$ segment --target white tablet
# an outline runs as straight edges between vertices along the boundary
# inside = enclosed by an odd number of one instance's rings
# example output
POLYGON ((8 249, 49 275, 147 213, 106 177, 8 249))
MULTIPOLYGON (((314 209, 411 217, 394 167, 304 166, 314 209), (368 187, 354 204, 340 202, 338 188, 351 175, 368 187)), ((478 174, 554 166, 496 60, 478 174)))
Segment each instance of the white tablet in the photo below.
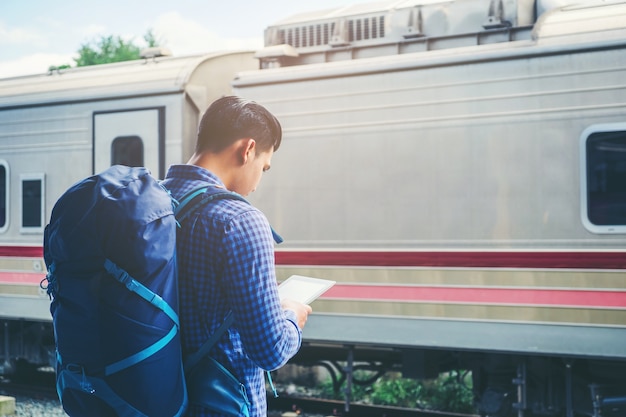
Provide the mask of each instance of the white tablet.
POLYGON ((337 282, 335 281, 329 280, 296 275, 293 275, 279 285, 278 289, 281 300, 287 298, 295 300, 305 304, 309 304, 325 292, 337 282))

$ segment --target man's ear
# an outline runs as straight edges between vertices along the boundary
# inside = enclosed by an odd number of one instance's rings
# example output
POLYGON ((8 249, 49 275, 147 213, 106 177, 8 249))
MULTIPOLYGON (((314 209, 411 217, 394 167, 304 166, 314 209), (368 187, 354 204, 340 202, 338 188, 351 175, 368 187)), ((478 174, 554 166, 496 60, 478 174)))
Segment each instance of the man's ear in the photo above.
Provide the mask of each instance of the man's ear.
POLYGON ((256 149, 256 141, 252 138, 245 138, 247 139, 242 139, 242 145, 240 148, 241 152, 242 162, 245 164, 249 159, 255 155, 256 149))

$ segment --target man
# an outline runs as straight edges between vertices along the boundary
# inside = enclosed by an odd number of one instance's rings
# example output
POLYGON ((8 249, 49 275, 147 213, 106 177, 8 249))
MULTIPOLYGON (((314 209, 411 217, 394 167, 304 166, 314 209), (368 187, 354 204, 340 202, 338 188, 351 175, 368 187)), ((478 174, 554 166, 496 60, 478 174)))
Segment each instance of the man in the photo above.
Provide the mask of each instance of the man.
MULTIPOLYGON (((234 323, 212 349, 211 356, 228 368, 245 386, 251 403, 250 416, 265 416, 267 412, 264 370, 274 370, 284 365, 300 348, 301 331, 311 310, 309 306, 290 300, 280 301, 277 289, 274 260, 274 244, 269 223, 261 211, 242 201, 226 199, 209 203, 184 223, 177 240, 180 295, 180 313, 184 354, 193 353, 216 331, 229 311, 233 311, 234 323)), ((191 190, 204 186, 220 187, 246 196, 256 189, 264 172, 269 171, 273 154, 280 146, 282 131, 278 120, 262 106, 254 102, 231 96, 220 98, 210 105, 200 122, 195 153, 186 165, 173 165, 168 171, 164 184, 177 200, 191 190)), ((190 406, 187 416, 215 416, 210 411, 196 406, 190 406)))

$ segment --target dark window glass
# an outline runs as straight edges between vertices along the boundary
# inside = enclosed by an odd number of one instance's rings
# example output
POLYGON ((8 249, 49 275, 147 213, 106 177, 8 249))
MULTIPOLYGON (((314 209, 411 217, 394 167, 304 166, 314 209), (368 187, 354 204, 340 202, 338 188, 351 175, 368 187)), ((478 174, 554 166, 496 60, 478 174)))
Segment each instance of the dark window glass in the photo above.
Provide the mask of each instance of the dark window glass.
POLYGON ((599 226, 626 225, 626 131, 617 131, 613 132, 597 132, 590 135, 586 142, 587 213, 589 221, 593 224, 599 226))
POLYGON ((42 227, 42 209, 43 205, 42 192, 42 181, 38 179, 22 180, 22 227, 27 228, 38 228, 42 227))
POLYGON ((139 167, 144 166, 144 151, 143 142, 139 136, 126 136, 124 137, 119 137, 114 139, 111 146, 111 165, 123 165, 131 167, 139 167))
POLYGON ((0 228, 4 227, 6 224, 7 209, 6 205, 7 201, 8 184, 7 171, 5 165, 0 165, 0 228))

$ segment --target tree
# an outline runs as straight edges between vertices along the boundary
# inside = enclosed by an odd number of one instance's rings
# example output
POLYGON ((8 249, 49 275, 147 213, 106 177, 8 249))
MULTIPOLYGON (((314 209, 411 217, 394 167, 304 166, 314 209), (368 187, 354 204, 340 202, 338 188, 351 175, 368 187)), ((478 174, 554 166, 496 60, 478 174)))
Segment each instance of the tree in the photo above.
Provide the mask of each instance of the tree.
POLYGON ((77 67, 133 60, 140 58, 140 48, 131 42, 127 42, 118 36, 107 36, 100 39, 95 46, 88 44, 83 44, 78 52, 79 57, 75 59, 77 67))
MULTIPOLYGON (((132 41, 126 41, 119 36, 103 36, 95 42, 82 44, 78 52, 78 58, 74 58, 77 67, 110 63, 140 59, 141 47, 137 45, 132 41)), ((159 42, 151 29, 143 36, 144 40, 148 47, 154 47, 159 46, 159 42)), ((65 64, 60 66, 51 66, 49 71, 70 68, 70 65, 65 64)))
POLYGON ((153 29, 149 29, 143 37, 148 47, 156 47, 160 46, 159 44, 163 42, 157 39, 152 30, 153 29))

